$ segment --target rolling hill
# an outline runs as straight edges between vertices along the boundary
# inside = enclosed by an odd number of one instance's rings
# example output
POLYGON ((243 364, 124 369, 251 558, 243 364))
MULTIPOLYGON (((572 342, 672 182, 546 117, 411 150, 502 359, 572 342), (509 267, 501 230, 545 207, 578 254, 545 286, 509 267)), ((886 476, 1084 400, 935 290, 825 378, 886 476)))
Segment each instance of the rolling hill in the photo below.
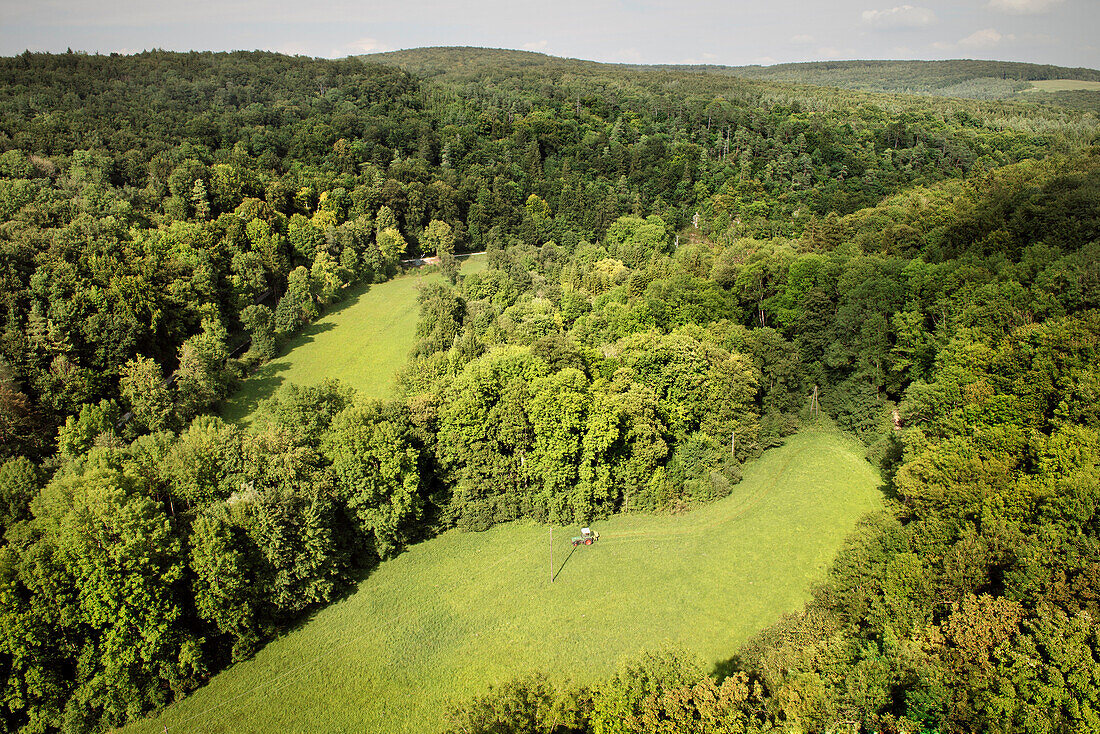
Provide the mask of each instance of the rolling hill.
POLYGON ((923 61, 917 60, 864 60, 788 63, 769 66, 679 65, 622 65, 561 58, 535 52, 461 47, 433 47, 372 54, 362 58, 393 65, 425 78, 444 78, 454 83, 478 79, 508 78, 521 71, 537 71, 556 81, 569 74, 588 74, 616 69, 643 72, 718 76, 737 79, 755 89, 753 83, 778 84, 799 84, 845 89, 859 92, 1042 102, 1095 110, 1100 103, 1100 94, 1089 84, 1100 81, 1100 70, 1002 61, 966 60, 923 61))

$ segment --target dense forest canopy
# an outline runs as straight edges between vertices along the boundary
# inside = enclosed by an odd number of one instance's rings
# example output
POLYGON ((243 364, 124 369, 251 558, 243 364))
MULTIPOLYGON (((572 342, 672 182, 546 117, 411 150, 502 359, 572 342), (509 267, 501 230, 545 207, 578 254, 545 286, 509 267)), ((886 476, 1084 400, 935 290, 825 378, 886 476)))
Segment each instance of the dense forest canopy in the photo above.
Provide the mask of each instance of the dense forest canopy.
POLYGON ((569 524, 634 510, 672 510, 729 494, 743 464, 811 419, 810 403, 864 440, 886 483, 887 510, 865 521, 807 607, 767 630, 713 674, 675 652, 648 653, 592 689, 532 677, 499 687, 453 712, 456 731, 830 731, 843 721, 872 731, 1053 731, 1087 729, 1100 715, 1099 501, 1100 167, 1095 116, 1071 109, 830 90, 669 69, 635 69, 500 51, 430 49, 335 62, 259 53, 110 56, 24 54, 0 62, 0 718, 8 731, 95 731, 123 724, 184 695, 411 543, 450 527, 477 530, 520 518, 569 524), (287 390, 247 429, 221 420, 217 407, 251 368, 277 354, 284 339, 341 298, 349 284, 390 278, 411 254, 439 254, 446 281, 421 290, 417 342, 391 401, 363 401, 337 382, 287 390), (454 253, 486 249, 487 271, 459 278, 454 253))
MULTIPOLYGON (((618 215, 657 214, 675 230, 720 190, 734 198, 745 234, 797 235, 814 217, 849 213, 906 187, 1078 147, 1095 133, 1091 116, 964 104, 948 109, 909 99, 840 97, 693 74, 638 72, 560 60, 543 69, 524 55, 518 67, 462 49, 440 53, 450 70, 444 82, 424 87, 399 70, 352 60, 326 62, 259 54, 145 54, 129 57, 24 55, 4 60, 3 171, 4 315, 4 370, 21 389, 11 392, 19 419, 8 431, 29 441, 53 431, 25 428, 24 423, 56 424, 84 403, 118 397, 120 368, 140 354, 170 372, 180 365, 180 346, 211 316, 230 333, 292 330, 311 307, 293 301, 307 284, 297 268, 315 269, 330 300, 334 285, 384 276, 402 252, 423 250, 420 237, 433 219, 452 225, 457 249, 484 249, 488 240, 517 236, 529 244, 548 239, 564 244, 599 239, 618 215), (548 204, 553 218, 531 216, 526 203, 532 194, 548 204), (280 315, 272 299, 294 285, 280 315)), ((195 405, 213 402, 201 393, 195 405)))

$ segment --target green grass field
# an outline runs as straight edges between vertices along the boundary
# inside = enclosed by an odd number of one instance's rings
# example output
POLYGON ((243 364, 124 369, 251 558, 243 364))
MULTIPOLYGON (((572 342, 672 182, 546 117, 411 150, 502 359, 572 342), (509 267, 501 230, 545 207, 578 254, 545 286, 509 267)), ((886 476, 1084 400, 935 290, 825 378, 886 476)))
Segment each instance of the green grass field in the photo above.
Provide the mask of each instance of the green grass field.
POLYGON ((1068 79, 1055 79, 1051 80, 1039 80, 1031 82, 1033 90, 1040 91, 1054 92, 1061 91, 1100 91, 1100 82, 1068 79))
POLYGON ((716 663, 729 658, 750 635, 803 603, 859 517, 879 505, 878 478, 858 443, 830 428, 806 430, 747 466, 744 479, 729 498, 679 515, 623 515, 595 524, 602 538, 595 546, 573 549, 568 541, 578 528, 554 528, 555 583, 550 584, 548 527, 514 522, 483 533, 448 532, 382 564, 352 595, 318 612, 298 629, 269 644, 252 659, 233 666, 158 717, 128 727, 129 734, 197 732, 428 732, 439 729, 448 702, 532 669, 587 682, 611 672, 621 658, 667 642, 687 647, 716 663))
MULTIPOLYGON (((246 380, 239 391, 227 402, 221 413, 226 420, 238 423, 248 423, 261 402, 277 393, 282 386, 291 384, 310 385, 327 378, 337 378, 354 388, 364 397, 388 397, 394 385, 394 374, 405 363, 416 340, 415 331, 419 311, 416 299, 418 286, 428 280, 441 280, 442 276, 436 271, 426 274, 413 272, 383 283, 355 287, 342 302, 333 305, 318 321, 308 325, 285 345, 281 356, 264 365, 246 380)), ((477 272, 485 267, 485 256, 475 256, 462 262, 462 273, 477 272)))

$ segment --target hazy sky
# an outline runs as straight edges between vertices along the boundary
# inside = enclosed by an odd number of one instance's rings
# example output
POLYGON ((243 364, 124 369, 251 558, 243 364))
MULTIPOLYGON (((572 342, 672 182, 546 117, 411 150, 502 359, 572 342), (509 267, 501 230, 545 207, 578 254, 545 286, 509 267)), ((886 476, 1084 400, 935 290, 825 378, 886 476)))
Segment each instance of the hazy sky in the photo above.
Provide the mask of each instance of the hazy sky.
POLYGON ((852 58, 974 58, 1012 60, 1100 68, 1100 0, 911 0, 913 4, 891 0, 838 0, 815 2, 792 0, 557 0, 481 0, 446 2, 435 0, 330 0, 316 4, 299 0, 189 0, 162 2, 129 0, 0 0, 0 55, 13 55, 26 49, 56 51, 133 52, 156 47, 173 50, 268 49, 287 53, 329 57, 431 45, 466 45, 536 50, 556 55, 615 62, 741 64, 852 58))

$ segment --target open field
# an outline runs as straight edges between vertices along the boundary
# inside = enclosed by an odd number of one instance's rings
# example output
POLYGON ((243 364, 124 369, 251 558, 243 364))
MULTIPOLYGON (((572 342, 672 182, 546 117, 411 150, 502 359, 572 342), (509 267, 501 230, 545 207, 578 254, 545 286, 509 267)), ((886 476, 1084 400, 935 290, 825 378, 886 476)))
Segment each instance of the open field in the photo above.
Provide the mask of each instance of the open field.
MULTIPOLYGON (((442 279, 437 270, 428 274, 413 272, 380 284, 355 286, 341 303, 335 304, 317 321, 308 325, 284 345, 281 356, 264 365, 245 381, 240 390, 225 405, 222 416, 231 422, 248 423, 261 401, 275 394, 284 384, 314 384, 326 378, 337 378, 354 388, 364 397, 387 397, 393 388, 395 372, 404 364, 416 340, 415 331, 419 309, 416 301, 418 285, 432 279, 442 279)), ((462 272, 469 273, 485 268, 485 256, 479 255, 462 261, 462 272)))
POLYGON ((132 734, 243 732, 425 732, 439 729, 448 701, 483 689, 486 685, 533 669, 588 682, 613 670, 620 658, 668 641, 694 650, 715 664, 730 657, 748 636, 803 603, 859 517, 879 505, 878 478, 858 443, 828 427, 804 431, 745 467, 745 478, 728 498, 680 515, 625 515, 595 524, 602 537, 595 546, 572 549, 569 540, 577 528, 553 529, 556 582, 549 584, 549 528, 517 522, 479 534, 450 531, 382 564, 352 595, 320 611, 298 629, 269 644, 253 658, 224 671, 203 688, 153 719, 126 728, 132 734))
POLYGON ((1067 79, 1054 79, 1050 80, 1042 80, 1032 81, 1032 90, 1052 92, 1061 91, 1100 91, 1100 81, 1091 81, 1067 79))

